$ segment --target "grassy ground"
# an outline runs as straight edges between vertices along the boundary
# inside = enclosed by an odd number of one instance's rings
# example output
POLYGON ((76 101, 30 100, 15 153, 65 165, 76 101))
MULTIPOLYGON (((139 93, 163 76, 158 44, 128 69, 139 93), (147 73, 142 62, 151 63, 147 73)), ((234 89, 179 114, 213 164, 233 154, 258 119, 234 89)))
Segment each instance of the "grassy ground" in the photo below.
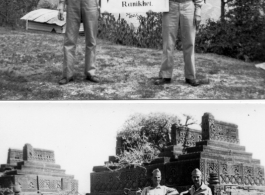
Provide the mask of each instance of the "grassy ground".
POLYGON ((101 84, 95 84, 84 81, 83 69, 84 59, 84 37, 79 37, 76 55, 77 59, 75 68, 76 72, 76 81, 60 87, 57 83, 61 77, 61 73, 63 57, 62 47, 63 41, 63 35, 39 32, 15 31, 0 28, 0 100, 92 100, 135 99, 265 99, 265 70, 255 68, 254 63, 249 63, 225 57, 212 54, 196 54, 197 73, 199 77, 207 77, 211 80, 211 84, 198 87, 193 87, 184 83, 184 66, 182 52, 176 51, 174 72, 172 84, 161 86, 157 86, 153 85, 152 78, 157 77, 160 66, 162 51, 149 49, 142 49, 117 45, 101 40, 98 41, 97 55, 98 74, 101 78, 101 84))

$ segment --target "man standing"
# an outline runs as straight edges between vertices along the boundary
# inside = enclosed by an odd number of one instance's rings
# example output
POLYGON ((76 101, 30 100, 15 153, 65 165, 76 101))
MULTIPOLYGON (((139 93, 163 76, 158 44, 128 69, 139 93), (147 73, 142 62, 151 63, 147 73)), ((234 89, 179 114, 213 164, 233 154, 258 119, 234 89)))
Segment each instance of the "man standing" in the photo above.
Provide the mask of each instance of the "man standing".
POLYGON ((194 57, 195 49, 195 40, 196 28, 198 28, 201 21, 201 7, 204 0, 169 0, 169 12, 164 12, 162 19, 162 28, 163 48, 163 52, 162 63, 159 74, 159 79, 155 80, 154 84, 159 85, 170 83, 173 71, 173 64, 174 66, 173 56, 178 29, 180 28, 183 48, 184 61, 185 65, 185 82, 193 86, 197 86, 201 84, 196 78, 195 61, 195 55, 194 57))
POLYGON ((173 188, 171 188, 164 186, 160 185, 161 179, 161 173, 159 169, 155 169, 152 173, 152 186, 146 187, 143 190, 141 194, 142 195, 177 195, 179 194, 177 190, 173 188))
POLYGON ((85 37, 86 41, 85 54, 85 64, 84 73, 86 77, 86 80, 97 83, 100 80, 95 76, 96 64, 96 39, 98 28, 98 4, 97 0, 59 0, 58 10, 59 10, 58 16, 59 20, 64 20, 63 15, 63 11, 66 3, 67 7, 66 26, 66 30, 64 40, 64 45, 63 49, 64 53, 63 69, 62 78, 58 83, 62 85, 74 80, 74 70, 73 70, 75 59, 76 46, 81 20, 84 25, 85 37))
POLYGON ((194 185, 190 186, 192 187, 187 191, 181 192, 180 195, 188 194, 189 193, 191 195, 212 195, 211 189, 202 182, 201 173, 202 172, 198 169, 194 169, 192 172, 192 180, 194 184, 194 185))

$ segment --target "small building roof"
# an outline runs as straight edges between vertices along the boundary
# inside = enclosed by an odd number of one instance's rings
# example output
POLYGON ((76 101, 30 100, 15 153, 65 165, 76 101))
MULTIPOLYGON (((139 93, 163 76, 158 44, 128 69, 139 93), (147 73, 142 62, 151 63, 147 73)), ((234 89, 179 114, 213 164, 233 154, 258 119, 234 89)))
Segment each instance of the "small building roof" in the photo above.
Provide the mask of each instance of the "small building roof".
POLYGON ((64 11, 64 20, 62 21, 59 20, 57 16, 58 15, 58 11, 57 10, 43 9, 38 9, 33 11, 32 11, 26 14, 26 15, 21 18, 21 20, 25 20, 37 22, 42 23, 55 24, 59 26, 64 26, 66 22, 66 14, 64 11))

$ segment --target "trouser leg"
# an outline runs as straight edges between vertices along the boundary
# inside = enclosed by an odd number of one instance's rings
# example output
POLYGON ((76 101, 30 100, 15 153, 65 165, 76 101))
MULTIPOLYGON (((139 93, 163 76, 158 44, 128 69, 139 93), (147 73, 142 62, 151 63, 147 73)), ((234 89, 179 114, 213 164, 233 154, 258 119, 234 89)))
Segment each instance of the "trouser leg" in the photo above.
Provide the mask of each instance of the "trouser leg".
POLYGON ((80 22, 80 0, 71 1, 73 0, 69 1, 68 0, 67 11, 66 26, 66 30, 64 40, 64 45, 63 49, 64 53, 63 70, 63 77, 65 78, 69 78, 73 76, 74 72, 73 68, 75 60, 76 44, 79 32, 80 22))
POLYGON ((98 27, 98 14, 97 1, 95 0, 82 0, 82 16, 84 27, 86 41, 85 54, 85 69, 84 71, 85 75, 95 75, 96 65, 96 42, 98 27))
POLYGON ((174 61, 173 59, 173 55, 174 51, 176 38, 179 25, 179 3, 173 2, 168 2, 170 3, 169 8, 169 12, 167 12, 163 13, 162 20, 162 29, 163 47, 162 64, 160 69, 159 76, 161 78, 170 78, 172 77, 174 61))
POLYGON ((184 70, 185 74, 185 77, 189 79, 196 79, 195 55, 195 39, 196 29, 194 21, 194 12, 195 7, 193 1, 189 1, 191 2, 182 3, 182 5, 180 17, 180 26, 182 39, 183 49, 184 60, 185 66, 184 70))

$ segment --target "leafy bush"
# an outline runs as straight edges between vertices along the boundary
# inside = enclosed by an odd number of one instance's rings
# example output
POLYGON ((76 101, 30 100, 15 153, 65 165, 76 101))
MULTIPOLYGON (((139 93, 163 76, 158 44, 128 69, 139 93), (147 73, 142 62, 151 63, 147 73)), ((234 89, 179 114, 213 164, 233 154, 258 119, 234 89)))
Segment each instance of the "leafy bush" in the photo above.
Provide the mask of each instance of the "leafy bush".
POLYGON ((39 0, 0 0, 0 26, 10 26, 14 28, 18 26, 24 27, 25 26, 23 21, 22 21, 19 19, 27 13, 37 8, 37 7, 39 0))
POLYGON ((219 21, 215 22, 210 20, 208 20, 206 24, 201 26, 197 34, 196 43, 196 52, 210 52, 228 56, 235 58, 240 59, 247 61, 265 61, 265 16, 259 11, 265 9, 264 4, 260 4, 260 0, 236 0, 230 3, 230 10, 227 12, 226 17, 224 22, 219 21))
POLYGON ((161 151, 163 148, 171 142, 170 135, 172 125, 175 124, 179 125, 180 123, 178 116, 161 113, 152 113, 148 115, 138 114, 133 115, 127 120, 126 120, 121 131, 118 133, 118 137, 122 137, 122 142, 125 150, 129 150, 132 148, 139 148, 146 143, 150 143, 152 147, 157 152, 161 151))
MULTIPOLYGON (((147 12, 146 16, 137 16, 138 22, 139 20, 139 25, 137 29, 132 25, 133 24, 129 25, 125 19, 119 17, 116 21, 115 17, 112 14, 106 13, 101 14, 99 18, 99 30, 98 37, 104 39, 109 40, 117 44, 132 46, 143 48, 147 48, 162 49, 162 13, 147 12)), ((182 49, 180 33, 178 33, 178 37, 176 41, 176 47, 179 51, 182 49)))
POLYGON ((172 144, 171 139, 171 130, 172 126, 182 128, 188 129, 188 126, 195 123, 194 119, 188 115, 184 115, 186 119, 185 124, 182 124, 179 116, 162 113, 152 113, 147 115, 139 114, 135 114, 131 116, 128 120, 126 120, 121 130, 118 132, 117 137, 121 137, 122 151, 121 150, 117 157, 118 161, 118 166, 122 167, 130 165, 137 165, 141 166, 145 163, 150 163, 153 159, 157 158, 159 153, 164 150, 165 147, 172 144))
POLYGON ((39 3, 38 7, 41 8, 48 9, 57 10, 57 4, 54 4, 47 0, 43 0, 45 1, 39 3))

